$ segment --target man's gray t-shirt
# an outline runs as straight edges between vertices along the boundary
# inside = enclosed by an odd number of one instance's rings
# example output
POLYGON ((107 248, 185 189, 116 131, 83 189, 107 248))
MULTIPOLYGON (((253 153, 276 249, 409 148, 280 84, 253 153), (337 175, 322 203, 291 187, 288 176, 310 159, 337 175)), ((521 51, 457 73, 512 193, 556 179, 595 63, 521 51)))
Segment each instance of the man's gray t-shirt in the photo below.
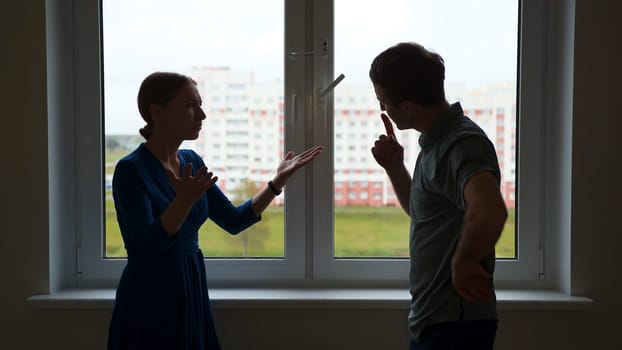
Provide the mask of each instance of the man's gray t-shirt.
MULTIPOLYGON (((452 321, 496 319, 496 299, 477 303, 469 303, 461 299, 452 287, 451 274, 451 261, 461 233, 465 213, 464 186, 471 177, 483 171, 491 171, 500 183, 500 171, 494 147, 482 129, 464 115, 460 103, 454 103, 435 123, 429 131, 421 135, 419 141, 421 148, 414 171, 410 197, 410 291, 412 296, 409 317, 409 330, 414 339, 419 340, 423 329, 430 324, 452 321)), ((481 262, 489 273, 494 273, 495 257, 493 253, 481 262)), ((490 287, 494 294, 492 280, 490 287)))

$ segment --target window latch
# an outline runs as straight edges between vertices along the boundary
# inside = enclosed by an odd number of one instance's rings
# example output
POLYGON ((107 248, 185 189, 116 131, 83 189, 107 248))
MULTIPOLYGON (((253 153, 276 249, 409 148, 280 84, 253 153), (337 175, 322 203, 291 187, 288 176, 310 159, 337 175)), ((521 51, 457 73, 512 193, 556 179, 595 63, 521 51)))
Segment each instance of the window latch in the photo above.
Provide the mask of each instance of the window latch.
MULTIPOLYGON (((296 50, 292 48, 289 53, 290 59, 293 60, 298 56, 304 56, 313 55, 317 53, 319 53, 320 52, 316 50, 312 51, 296 51, 296 50)), ((322 43, 322 48, 321 52, 324 58, 328 56, 328 44, 326 40, 322 43)))

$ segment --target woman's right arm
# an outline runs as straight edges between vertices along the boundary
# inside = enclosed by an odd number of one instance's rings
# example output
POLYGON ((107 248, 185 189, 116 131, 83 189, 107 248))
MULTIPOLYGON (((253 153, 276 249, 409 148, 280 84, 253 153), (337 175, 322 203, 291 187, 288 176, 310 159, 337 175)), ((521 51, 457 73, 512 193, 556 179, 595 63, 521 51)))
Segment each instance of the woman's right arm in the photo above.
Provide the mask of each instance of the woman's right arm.
POLYGON ((166 233, 159 218, 154 216, 155 206, 159 203, 153 203, 149 194, 152 190, 149 186, 149 182, 141 178, 133 162, 121 160, 116 166, 113 178, 113 195, 117 218, 128 254, 146 256, 152 256, 166 249, 173 241, 166 233))
POLYGON ((184 173, 180 178, 170 171, 167 171, 169 178, 175 189, 176 193, 175 197, 167 208, 162 214, 160 218, 165 231, 170 237, 175 237, 196 201, 211 187, 214 185, 218 178, 213 176, 212 172, 207 172, 207 167, 201 166, 192 176, 192 163, 188 163, 184 173))
POLYGON ((195 202, 218 179, 199 169, 194 177, 189 169, 180 177, 170 174, 172 184, 176 191, 174 199, 170 202, 154 203, 159 197, 164 201, 164 196, 149 196, 154 191, 159 191, 156 187, 151 188, 149 180, 141 178, 140 171, 136 170, 136 165, 129 161, 122 161, 117 164, 113 178, 113 196, 119 224, 124 237, 126 249, 150 256, 167 248, 173 241, 195 202), (166 207, 158 217, 157 215, 157 207, 166 207))

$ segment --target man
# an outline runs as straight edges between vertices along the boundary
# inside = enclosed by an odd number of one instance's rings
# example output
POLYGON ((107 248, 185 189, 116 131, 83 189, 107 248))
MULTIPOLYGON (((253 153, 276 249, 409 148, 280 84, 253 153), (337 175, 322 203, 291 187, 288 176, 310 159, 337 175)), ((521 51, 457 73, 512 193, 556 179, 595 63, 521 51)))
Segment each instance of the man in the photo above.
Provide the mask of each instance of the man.
POLYGON ((500 171, 494 147, 481 128, 464 115, 460 103, 448 104, 444 91, 445 68, 442 57, 415 43, 401 43, 387 49, 376 57, 371 66, 370 75, 383 115, 388 135, 381 135, 372 149, 373 156, 388 174, 401 205, 411 218, 410 233, 410 291, 412 296, 408 322, 411 338, 410 349, 492 349, 497 327, 496 300, 493 283, 495 256, 494 248, 507 219, 507 211, 499 189, 500 171), (419 140, 421 151, 418 156, 412 179, 403 162, 403 149, 396 140, 388 116, 399 129, 415 129, 421 133, 419 140))

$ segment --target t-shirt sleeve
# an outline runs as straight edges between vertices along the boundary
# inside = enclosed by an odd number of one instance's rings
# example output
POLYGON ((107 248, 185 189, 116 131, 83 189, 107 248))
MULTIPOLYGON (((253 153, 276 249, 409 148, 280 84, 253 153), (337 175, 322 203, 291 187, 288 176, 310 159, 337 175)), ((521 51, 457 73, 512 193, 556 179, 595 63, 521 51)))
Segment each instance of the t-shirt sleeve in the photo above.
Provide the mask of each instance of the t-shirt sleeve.
POLYGON ((456 206, 462 210, 466 210, 466 205, 464 197, 464 188, 468 181, 475 175, 484 171, 488 171, 492 173, 500 184, 500 171, 494 147, 488 139, 482 136, 474 135, 457 140, 452 146, 447 157, 447 172, 448 172, 446 185, 449 198, 456 206))

